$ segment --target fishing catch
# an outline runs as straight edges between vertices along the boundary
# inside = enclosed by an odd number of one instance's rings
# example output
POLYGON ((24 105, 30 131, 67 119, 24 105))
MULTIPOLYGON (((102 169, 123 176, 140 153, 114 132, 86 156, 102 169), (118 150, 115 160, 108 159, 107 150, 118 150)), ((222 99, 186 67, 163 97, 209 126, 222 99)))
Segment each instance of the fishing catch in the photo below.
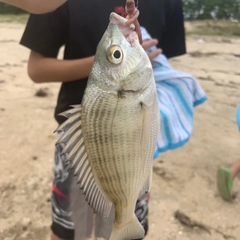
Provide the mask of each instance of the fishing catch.
POLYGON ((152 175, 152 163, 159 129, 159 112, 156 89, 150 60, 141 45, 133 23, 129 26, 125 25, 127 20, 114 13, 110 14, 110 22, 97 48, 94 62, 81 105, 75 105, 69 110, 61 114, 68 118, 57 130, 65 132, 56 144, 66 143, 63 153, 68 154, 66 161, 70 161, 79 185, 86 197, 86 200, 96 213, 108 216, 113 206, 115 210, 115 217, 110 240, 125 240, 144 238, 144 230, 134 213, 137 199, 150 190, 152 175))

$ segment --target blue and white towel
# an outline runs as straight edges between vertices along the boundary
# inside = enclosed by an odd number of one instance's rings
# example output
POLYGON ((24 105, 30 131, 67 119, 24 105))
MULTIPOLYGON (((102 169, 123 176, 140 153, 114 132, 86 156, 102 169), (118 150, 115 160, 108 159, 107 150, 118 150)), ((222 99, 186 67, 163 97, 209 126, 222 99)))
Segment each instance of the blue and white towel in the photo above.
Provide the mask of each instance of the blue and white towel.
POLYGON ((240 130, 240 105, 238 105, 236 115, 236 120, 238 127, 239 132, 240 130))
MULTIPOLYGON (((191 137, 194 121, 194 107, 206 101, 207 97, 198 82, 189 74, 172 69, 166 57, 162 53, 154 59, 153 68, 157 91, 160 110, 160 132, 154 156, 154 158, 158 157, 160 153, 169 150, 175 149, 184 145, 191 137)), ((151 39, 151 37, 144 28, 141 28, 143 40, 151 39)), ((157 47, 153 47, 147 51, 149 52, 154 51, 157 47)))

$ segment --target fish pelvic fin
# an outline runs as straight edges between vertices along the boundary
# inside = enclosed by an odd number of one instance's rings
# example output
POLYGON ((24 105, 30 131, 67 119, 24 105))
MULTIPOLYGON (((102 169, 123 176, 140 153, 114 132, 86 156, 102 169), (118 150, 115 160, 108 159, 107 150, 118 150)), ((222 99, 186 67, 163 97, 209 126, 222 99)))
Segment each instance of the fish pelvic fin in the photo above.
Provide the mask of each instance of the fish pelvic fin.
POLYGON ((85 195, 85 199, 92 208, 94 212, 98 213, 103 216, 108 217, 110 213, 112 206, 112 202, 108 199, 103 191, 97 182, 92 171, 91 165, 88 159, 88 155, 85 146, 84 138, 82 130, 82 109, 81 105, 73 105, 72 108, 62 113, 61 115, 67 117, 67 120, 59 126, 56 130, 58 132, 63 132, 62 137, 58 140, 56 144, 64 144, 64 148, 61 153, 67 155, 65 161, 70 163, 70 168, 74 170, 74 174, 77 178, 77 182, 82 190, 83 194, 85 195))
POLYGON ((124 240, 137 239, 141 239, 144 237, 145 233, 145 231, 143 227, 139 221, 138 220, 135 214, 134 215, 131 221, 127 224, 123 226, 122 224, 122 226, 115 223, 114 223, 112 231, 110 238, 110 240, 124 240))

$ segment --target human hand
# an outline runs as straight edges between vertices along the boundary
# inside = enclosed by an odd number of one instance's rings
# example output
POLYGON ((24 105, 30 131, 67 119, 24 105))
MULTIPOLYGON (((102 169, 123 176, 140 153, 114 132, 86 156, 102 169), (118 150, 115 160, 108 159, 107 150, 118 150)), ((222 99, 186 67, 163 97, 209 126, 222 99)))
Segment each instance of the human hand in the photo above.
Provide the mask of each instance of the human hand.
MULTIPOLYGON (((138 21, 139 11, 137 8, 139 6, 135 6, 135 1, 133 0, 128 0, 126 1, 125 10, 127 14, 126 18, 128 21, 126 23, 127 26, 131 26, 129 25, 134 24, 135 26, 135 30, 138 36, 140 44, 142 44, 142 36, 140 28, 140 25, 138 21)), ((137 3, 138 5, 138 0, 137 3)))
MULTIPOLYGON (((142 48, 143 46, 144 50, 147 50, 152 47, 157 45, 158 44, 158 40, 156 39, 149 39, 151 40, 147 40, 142 43, 142 48)), ((157 56, 162 53, 162 49, 158 48, 157 49, 149 53, 148 54, 150 61, 153 62, 153 59, 157 56)))

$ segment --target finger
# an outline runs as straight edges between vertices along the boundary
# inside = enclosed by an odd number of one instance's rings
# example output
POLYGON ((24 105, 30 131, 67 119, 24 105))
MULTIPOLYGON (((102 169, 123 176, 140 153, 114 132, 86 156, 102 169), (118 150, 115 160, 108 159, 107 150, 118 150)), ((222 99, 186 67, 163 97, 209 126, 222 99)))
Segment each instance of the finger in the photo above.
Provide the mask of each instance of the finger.
POLYGON ((142 44, 143 43, 141 29, 140 30, 140 25, 137 19, 135 22, 135 30, 138 36, 140 44, 142 44))
POLYGON ((125 7, 125 11, 126 11, 128 15, 133 15, 133 14, 135 10, 135 1, 133 0, 127 0, 125 7))
POLYGON ((158 49, 148 54, 148 56, 151 61, 160 54, 162 53, 162 50, 160 49, 158 49))
POLYGON ((145 41, 142 43, 142 47, 146 50, 152 47, 157 45, 158 44, 158 40, 156 39, 151 39, 147 41, 145 41))
POLYGON ((137 9, 137 11, 135 11, 133 15, 127 17, 127 19, 129 19, 125 24, 128 26, 135 22, 135 19, 136 21, 140 13, 137 9))

